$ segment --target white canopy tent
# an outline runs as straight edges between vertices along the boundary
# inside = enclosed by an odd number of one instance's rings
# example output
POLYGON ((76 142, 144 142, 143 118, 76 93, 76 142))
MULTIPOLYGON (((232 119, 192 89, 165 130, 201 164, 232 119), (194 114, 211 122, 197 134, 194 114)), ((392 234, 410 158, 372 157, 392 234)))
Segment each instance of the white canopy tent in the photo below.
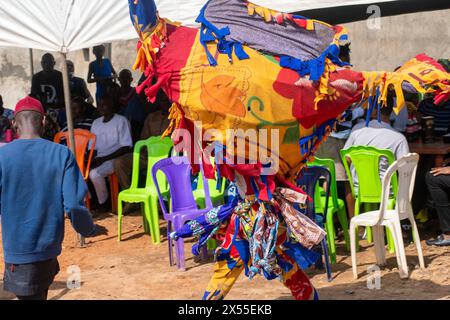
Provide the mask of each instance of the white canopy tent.
MULTIPOLYGON (((0 47, 23 47, 64 53, 94 46, 103 43, 136 38, 136 34, 130 21, 127 0, 6 0, 0 0, 0 47)), ((361 0, 253 0, 254 3, 274 9, 286 12, 294 12, 313 9, 372 3, 377 2, 387 2, 396 0, 381 0, 375 1, 361 0)), ((201 8, 208 0, 156 0, 157 6, 161 16, 188 25, 195 25, 195 20, 201 8)))

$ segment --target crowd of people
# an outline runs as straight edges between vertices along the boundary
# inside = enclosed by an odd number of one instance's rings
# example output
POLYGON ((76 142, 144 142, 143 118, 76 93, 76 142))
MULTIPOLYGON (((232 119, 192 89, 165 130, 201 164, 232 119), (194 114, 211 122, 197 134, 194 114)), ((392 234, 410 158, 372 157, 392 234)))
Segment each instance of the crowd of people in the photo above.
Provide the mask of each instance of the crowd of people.
MULTIPOLYGON (((104 57, 106 48, 102 45, 92 48, 96 59, 90 63, 86 82, 83 78, 75 76, 75 64, 71 61, 67 61, 67 66, 71 97, 71 106, 74 129, 81 129, 89 131, 96 135, 95 156, 91 165, 89 186, 101 209, 110 210, 110 201, 105 178, 114 173, 118 176, 119 184, 122 189, 128 188, 131 182, 133 145, 138 141, 162 134, 168 124, 168 108, 170 103, 162 91, 158 95, 158 99, 154 104, 150 104, 143 94, 138 94, 132 85, 134 81, 131 70, 123 69, 117 74, 110 60, 104 57), (87 83, 96 83, 95 100, 88 88, 87 83)), ((68 130, 65 108, 62 73, 55 69, 56 62, 52 54, 47 53, 42 56, 41 62, 42 70, 33 76, 30 96, 38 100, 42 103, 46 116, 43 137, 51 142, 59 131, 64 132, 68 130)), ((12 110, 3 108, 3 102, 0 95, 0 125, 2 129, 0 138, 2 142, 10 142, 7 138, 7 132, 12 129, 12 110)), ((126 206, 125 212, 129 210, 126 206)))

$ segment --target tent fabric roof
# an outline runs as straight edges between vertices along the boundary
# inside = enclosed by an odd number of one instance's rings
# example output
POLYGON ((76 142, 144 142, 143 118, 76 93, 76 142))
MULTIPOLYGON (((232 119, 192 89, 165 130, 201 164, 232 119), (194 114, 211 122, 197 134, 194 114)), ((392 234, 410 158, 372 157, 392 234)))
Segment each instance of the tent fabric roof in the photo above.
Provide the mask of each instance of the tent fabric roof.
MULTIPOLYGON (((49 51, 67 52, 90 47, 102 43, 133 39, 137 37, 129 17, 128 0, 13 0, 0 0, 0 47, 21 47, 39 49, 49 51)), ((287 12, 294 12, 312 9, 358 4, 374 3, 376 1, 358 0, 254 0, 250 2, 277 10, 287 12)), ((208 0, 155 0, 161 16, 188 25, 195 25, 195 20, 201 8, 208 0)), ((377 2, 396 1, 394 0, 378 0, 377 2)))

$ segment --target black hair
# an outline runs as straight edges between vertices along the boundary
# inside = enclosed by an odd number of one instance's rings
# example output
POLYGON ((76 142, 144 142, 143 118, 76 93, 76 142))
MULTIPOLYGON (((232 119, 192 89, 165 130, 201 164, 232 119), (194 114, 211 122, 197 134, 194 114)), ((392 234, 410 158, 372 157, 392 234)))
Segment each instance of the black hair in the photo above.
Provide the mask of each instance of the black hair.
POLYGON ((77 96, 76 96, 72 98, 72 103, 76 103, 80 105, 84 110, 85 108, 86 110, 87 104, 83 97, 77 96))
POLYGON ((349 62, 350 60, 350 55, 351 51, 350 46, 351 45, 349 42, 348 44, 342 45, 338 48, 340 49, 339 56, 340 59, 345 62, 349 62))
POLYGON ((93 47, 93 52, 95 56, 96 52, 98 52, 99 49, 103 49, 105 52, 105 48, 106 49, 104 45, 98 45, 93 47))
POLYGON ((380 109, 380 113, 385 116, 389 116, 391 115, 393 111, 396 94, 394 90, 391 88, 390 87, 387 95, 386 106, 385 106, 380 109))
POLYGON ((45 59, 52 59, 54 62, 55 60, 54 56, 50 53, 46 53, 42 56, 41 61, 43 61, 45 59))

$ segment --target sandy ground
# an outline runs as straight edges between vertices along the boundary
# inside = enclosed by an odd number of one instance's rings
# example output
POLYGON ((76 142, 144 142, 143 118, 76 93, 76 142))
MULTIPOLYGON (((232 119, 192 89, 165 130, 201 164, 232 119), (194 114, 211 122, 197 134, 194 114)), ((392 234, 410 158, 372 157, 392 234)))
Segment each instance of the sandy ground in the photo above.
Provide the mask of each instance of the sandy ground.
MULTIPOLYGON (((166 237, 159 246, 151 244, 150 237, 143 233, 142 218, 137 214, 124 217, 122 242, 117 242, 117 216, 106 214, 95 220, 109 230, 108 235, 98 237, 88 240, 87 248, 78 248, 76 237, 68 222, 62 254, 59 259, 61 270, 49 292, 49 299, 200 299, 212 273, 213 262, 211 257, 205 261, 195 261, 190 253, 193 241, 186 241, 187 271, 181 272, 174 267, 169 266, 166 237), (81 289, 67 289, 70 266, 77 265, 81 271, 81 289)), ((360 276, 359 280, 353 280, 351 268, 351 260, 342 241, 338 245, 338 253, 337 264, 332 266, 334 280, 328 283, 323 270, 308 270, 307 273, 318 290, 321 299, 344 299, 348 300, 371 299, 450 299, 450 248, 429 248, 422 242, 427 270, 419 270, 414 244, 409 245, 407 249, 408 263, 412 272, 409 279, 401 280, 397 271, 395 255, 387 255, 387 266, 381 270, 381 289, 371 291, 367 286, 367 268, 375 263, 375 257, 372 245, 368 245, 362 240, 362 248, 358 255, 358 268, 360 276)), ((260 277, 251 281, 242 275, 226 299, 291 299, 289 291, 278 281, 267 281, 260 277)), ((0 280, 0 299, 13 299, 14 296, 1 290, 3 286, 0 280)), ((166 231, 165 223, 161 221, 162 236, 166 231)), ((1 252, 0 270, 3 274, 3 256, 1 252)), ((424 235, 422 241, 429 236, 424 235)))

